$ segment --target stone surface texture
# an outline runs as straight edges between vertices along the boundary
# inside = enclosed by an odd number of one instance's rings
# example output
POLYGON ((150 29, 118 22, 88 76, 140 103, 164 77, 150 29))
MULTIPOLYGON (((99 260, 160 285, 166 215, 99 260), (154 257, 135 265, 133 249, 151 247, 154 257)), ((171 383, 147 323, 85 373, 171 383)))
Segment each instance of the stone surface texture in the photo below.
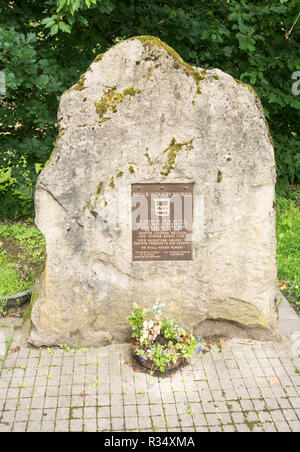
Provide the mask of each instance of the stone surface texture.
POLYGON ((158 295, 165 304, 165 314, 183 322, 196 333, 211 335, 220 329, 224 335, 272 336, 277 333, 276 290, 274 185, 275 181, 275 165, 273 148, 260 101, 252 89, 217 69, 205 71, 188 65, 171 49, 156 38, 137 37, 118 44, 96 59, 77 84, 62 95, 58 113, 59 135, 52 157, 38 178, 35 197, 36 224, 45 236, 47 247, 47 258, 44 272, 37 283, 32 300, 32 327, 30 342, 35 345, 73 344, 100 345, 130 340, 130 328, 125 319, 135 302, 148 307, 158 295), (194 182, 194 229, 192 261, 132 262, 131 223, 131 183, 174 183, 194 182))

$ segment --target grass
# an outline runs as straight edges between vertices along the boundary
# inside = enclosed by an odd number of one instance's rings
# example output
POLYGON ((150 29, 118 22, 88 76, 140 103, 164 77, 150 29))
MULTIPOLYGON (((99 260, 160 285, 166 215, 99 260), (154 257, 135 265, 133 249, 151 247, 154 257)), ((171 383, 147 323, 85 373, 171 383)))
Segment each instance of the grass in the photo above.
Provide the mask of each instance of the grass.
POLYGON ((281 197, 277 199, 277 219, 276 223, 277 241, 277 264, 279 284, 279 288, 287 297, 290 303, 300 316, 300 206, 300 189, 294 189, 289 192, 289 197, 285 198, 281 197))
POLYGON ((36 277, 40 272, 44 265, 45 253, 45 244, 43 236, 33 224, 22 222, 14 223, 4 222, 0 222, 0 307, 8 296, 29 289, 33 286, 36 277))
MULTIPOLYGON (((0 222, 0 313, 1 311, 1 302, 10 295, 32 288, 34 282, 44 265, 45 253, 45 244, 43 236, 31 222, 0 222)), ((276 228, 277 234, 277 255, 278 283, 279 287, 286 296, 291 304, 300 315, 300 188, 292 187, 287 197, 277 197, 277 212, 276 228)))

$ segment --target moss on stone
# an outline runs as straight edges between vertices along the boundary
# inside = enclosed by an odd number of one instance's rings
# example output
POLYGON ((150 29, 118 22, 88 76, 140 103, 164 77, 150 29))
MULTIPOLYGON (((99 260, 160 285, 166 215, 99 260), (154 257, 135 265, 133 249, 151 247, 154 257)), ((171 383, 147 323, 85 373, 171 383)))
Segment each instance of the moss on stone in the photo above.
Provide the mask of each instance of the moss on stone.
POLYGON ((94 60, 94 62, 96 62, 101 61, 104 55, 105 54, 99 54, 99 56, 98 54, 94 60))
POLYGON ((151 67, 148 67, 146 76, 145 77, 147 81, 148 81, 151 76, 153 70, 153 66, 149 66, 151 67))
POLYGON ((270 132, 270 127, 268 122, 265 117, 265 122, 267 129, 269 139, 273 147, 275 146, 273 138, 270 132))
POLYGON ((163 152, 163 154, 167 153, 167 159, 162 169, 161 174, 165 176, 169 175, 170 173, 174 168, 177 155, 180 150, 185 147, 187 151, 193 149, 192 140, 188 142, 182 143, 177 143, 175 138, 173 137, 169 146, 163 152))
POLYGON ((219 169, 218 171, 217 177, 217 181, 219 184, 222 180, 222 176, 223 178, 222 173, 219 169))
POLYGON ((197 88, 198 88, 200 81, 205 78, 205 71, 200 71, 202 72, 196 71, 194 67, 185 62, 175 50, 164 42, 159 39, 159 38, 151 36, 145 35, 137 36, 130 39, 138 39, 142 43, 144 47, 154 46, 160 49, 164 49, 174 60, 174 67, 177 69, 182 68, 186 74, 193 77, 196 83, 197 88))
POLYGON ((126 96, 130 96, 134 97, 136 94, 140 93, 140 90, 137 90, 132 87, 128 87, 130 88, 126 88, 123 92, 123 96, 125 97, 126 96))
POLYGON ((201 74, 200 72, 196 71, 195 70, 192 74, 197 84, 198 87, 198 85, 200 82, 200 81, 205 79, 206 78, 202 75, 201 74))
MULTIPOLYGON (((64 95, 73 91, 81 91, 86 88, 85 87, 84 82, 85 84, 85 74, 87 73, 85 73, 81 75, 77 83, 72 87, 67 90, 64 91, 63 95, 64 95)), ((89 67, 86 72, 91 69, 90 68, 90 67, 89 67)))
POLYGON ((97 187, 95 194, 94 193, 95 198, 92 204, 92 198, 93 194, 90 195, 88 201, 84 207, 83 211, 84 210, 89 209, 94 209, 97 203, 99 197, 102 193, 104 184, 103 182, 100 182, 97 187))
POLYGON ((128 169, 131 174, 134 174, 135 172, 134 168, 132 168, 134 167, 130 165, 128 169))
POLYGON ((134 96, 141 91, 136 90, 132 87, 126 88, 123 93, 117 92, 117 87, 116 86, 109 88, 105 91, 103 95, 99 101, 95 103, 96 111, 99 117, 99 121, 100 123, 109 119, 110 118, 104 117, 104 116, 109 109, 114 113, 116 113, 118 104, 124 101, 126 96, 134 96))
POLYGON ((236 83, 240 84, 247 88, 248 88, 249 91, 254 94, 259 101, 260 103, 260 99, 258 95, 254 89, 250 84, 245 83, 238 79, 235 79, 236 83))
POLYGON ((80 77, 80 78, 76 85, 72 88, 70 89, 73 90, 81 91, 85 88, 84 84, 85 80, 85 74, 82 74, 80 77))
POLYGON ((117 175, 116 177, 121 178, 123 176, 124 172, 122 171, 120 171, 117 175))
POLYGON ((109 185, 113 190, 115 187, 114 179, 112 176, 109 183, 109 185))
POLYGON ((104 185, 103 182, 100 182, 97 187, 96 193, 96 197, 98 194, 98 196, 102 193, 103 185, 104 185))
POLYGON ((152 166, 158 163, 158 161, 153 161, 150 156, 147 150, 144 155, 147 159, 150 166, 152 166))

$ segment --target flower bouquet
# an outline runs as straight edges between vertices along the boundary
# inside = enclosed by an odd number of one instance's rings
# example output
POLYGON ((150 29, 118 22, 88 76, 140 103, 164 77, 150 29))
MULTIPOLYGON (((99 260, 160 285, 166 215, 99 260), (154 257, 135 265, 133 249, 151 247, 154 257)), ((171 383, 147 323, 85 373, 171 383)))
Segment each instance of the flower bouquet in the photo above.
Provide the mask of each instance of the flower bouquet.
POLYGON ((126 318, 132 326, 132 335, 133 339, 132 346, 132 352, 138 358, 142 365, 152 371, 156 371, 165 372, 176 368, 188 360, 194 355, 201 354, 205 345, 203 339, 199 337, 196 339, 192 334, 188 334, 183 327, 175 324, 175 321, 168 318, 161 320, 161 309, 163 305, 160 302, 158 297, 150 310, 135 304, 132 313, 126 318))

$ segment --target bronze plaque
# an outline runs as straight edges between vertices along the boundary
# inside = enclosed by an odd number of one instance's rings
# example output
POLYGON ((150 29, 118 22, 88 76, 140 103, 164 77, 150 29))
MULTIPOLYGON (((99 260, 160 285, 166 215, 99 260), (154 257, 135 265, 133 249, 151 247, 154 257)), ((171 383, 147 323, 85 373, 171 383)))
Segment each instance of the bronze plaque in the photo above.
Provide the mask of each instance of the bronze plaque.
POLYGON ((133 261, 155 261, 162 260, 171 261, 192 260, 192 238, 193 216, 193 183, 172 183, 170 184, 132 184, 132 257, 133 261))

